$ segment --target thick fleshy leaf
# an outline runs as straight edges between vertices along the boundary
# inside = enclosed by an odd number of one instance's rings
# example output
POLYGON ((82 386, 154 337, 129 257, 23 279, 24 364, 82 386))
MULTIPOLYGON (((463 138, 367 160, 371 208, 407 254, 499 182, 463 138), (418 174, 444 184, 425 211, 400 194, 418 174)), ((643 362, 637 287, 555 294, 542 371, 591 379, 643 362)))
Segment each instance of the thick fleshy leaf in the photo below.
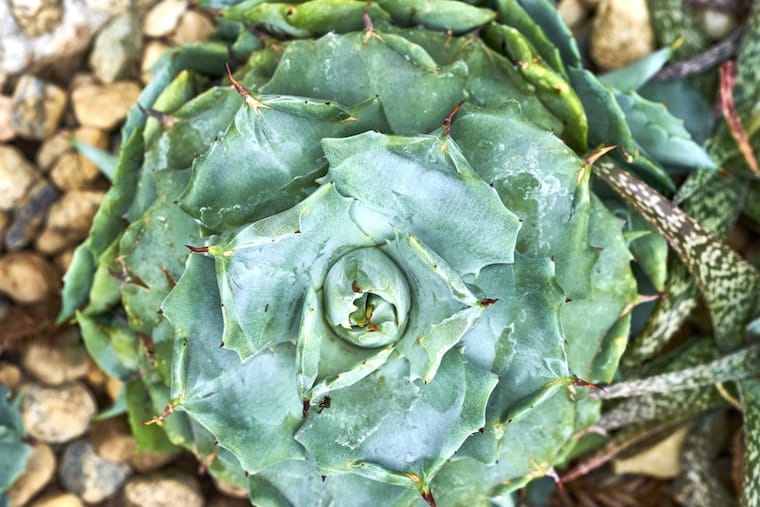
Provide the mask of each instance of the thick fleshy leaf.
POLYGON ((121 289, 123 303, 134 329, 149 335, 161 320, 160 304, 172 288, 181 274, 188 252, 185 245, 196 241, 199 234, 197 223, 177 206, 174 201, 178 192, 186 183, 189 177, 188 171, 161 171, 155 175, 159 197, 143 215, 126 230, 120 242, 121 261, 117 275, 121 277, 122 283, 121 289), (156 258, 156 252, 161 252, 161 258, 156 258))
POLYGON ((485 265, 512 262, 514 246, 519 228, 519 219, 502 205, 495 191, 475 173, 453 140, 429 136, 408 137, 386 136, 371 132, 339 140, 325 140, 323 144, 330 166, 326 179, 334 182, 338 192, 351 196, 373 207, 397 228, 414 234, 452 266, 460 275, 477 274, 485 265))
POLYGON ((630 380, 614 384, 608 387, 602 392, 598 396, 604 399, 635 396, 652 393, 663 393, 749 378, 760 373, 760 346, 751 346, 720 358, 711 362, 679 371, 641 379, 630 380))
POLYGON ((379 101, 374 99, 350 109, 329 102, 308 100, 299 97, 268 96, 260 98, 260 104, 255 110, 245 103, 239 108, 226 132, 193 166, 193 175, 187 188, 179 198, 180 204, 185 211, 201 221, 208 229, 221 232, 235 229, 257 219, 282 211, 293 205, 316 188, 315 180, 324 174, 327 164, 319 141, 324 137, 341 137, 373 128, 387 129, 379 101))
POLYGON ((520 218, 521 224, 515 250, 530 256, 555 258, 557 280, 570 298, 583 298, 588 294, 590 281, 589 273, 599 254, 588 243, 588 181, 577 181, 584 163, 556 137, 526 123, 523 114, 515 108, 488 111, 467 107, 457 114, 452 126, 452 135, 465 156, 482 179, 494 187, 505 206, 520 218), (491 140, 489 132, 509 132, 510 136, 504 136, 491 140))
POLYGON ((411 473, 405 480, 409 487, 415 487, 415 480, 425 487, 448 458, 452 456, 466 438, 485 424, 485 404, 496 383, 495 375, 471 366, 458 351, 451 351, 444 358, 434 380, 427 384, 407 381, 408 363, 402 358, 390 359, 383 367, 360 383, 332 394, 330 404, 319 413, 311 412, 296 436, 314 458, 321 473, 348 471, 393 483, 411 473), (355 411, 357 404, 361 404, 363 410, 355 411), (451 385, 461 386, 456 390, 449 389, 451 385))
POLYGON ((244 2, 230 7, 221 12, 228 19, 242 21, 250 27, 267 30, 269 32, 294 37, 315 37, 332 31, 343 33, 361 30, 364 26, 364 14, 377 23, 390 20, 388 13, 372 3, 354 0, 312 0, 295 5, 291 2, 244 2))
POLYGON ((627 93, 616 92, 615 97, 624 113, 634 139, 644 152, 660 163, 668 165, 674 165, 691 169, 717 169, 717 165, 709 156, 702 147, 695 143, 683 125, 683 121, 671 115, 664 104, 651 102, 632 91, 627 93))
POLYGON ((222 325, 218 311, 219 301, 211 259, 194 255, 188 262, 187 269, 163 307, 169 321, 178 323, 178 338, 180 342, 173 367, 173 391, 180 394, 176 407, 186 412, 220 440, 221 445, 236 454, 244 470, 254 473, 283 460, 302 458, 302 453, 292 436, 301 420, 301 403, 296 386, 296 379, 294 346, 287 344, 272 347, 243 363, 235 352, 217 347, 222 325), (267 407, 265 411, 230 410, 238 405, 267 407), (213 311, 203 315, 191 309, 198 304, 213 311))
POLYGON ((603 74, 598 77, 600 83, 608 87, 624 92, 631 90, 637 90, 654 76, 662 67, 672 57, 673 51, 672 47, 664 47, 625 67, 612 71, 603 74))
MULTIPOLYGON (((678 258, 672 257, 667 265, 668 277, 663 296, 659 299, 642 332, 631 340, 622 363, 630 368, 651 357, 670 339, 697 304, 699 295, 697 283, 689 272, 688 268, 678 258)), ((720 172, 699 171, 690 174, 676 196, 679 207, 691 216, 707 230, 719 236, 724 236, 736 219, 743 202, 743 184, 739 179, 720 172)))
POLYGON ((0 493, 7 491, 16 480, 24 472, 27 459, 31 452, 31 447, 21 440, 25 433, 19 409, 21 399, 17 397, 12 403, 10 399, 10 392, 4 385, 0 384, 0 493))
POLYGON ((568 67, 581 67, 581 61, 580 51, 574 37, 553 3, 548 0, 518 0, 520 4, 536 23, 541 26, 544 32, 549 39, 558 49, 565 65, 568 67))
POLYGON ((138 337, 126 325, 125 321, 122 326, 112 326, 99 322, 80 313, 77 313, 77 320, 80 326, 83 342, 88 352, 93 358, 101 369, 109 375, 123 379, 136 372, 139 367, 140 352, 139 351, 140 343, 138 337))
POLYGON ((552 43, 549 39, 539 23, 530 16, 525 8, 521 6, 519 0, 497 0, 496 7, 500 15, 499 22, 517 29, 530 41, 540 55, 542 59, 546 62, 557 72, 567 79, 565 67, 559 48, 552 43))
POLYGON ((516 29, 508 26, 491 23, 483 32, 484 41, 491 47, 504 53, 517 67, 522 76, 535 87, 535 94, 544 105, 567 126, 575 126, 562 131, 568 145, 580 152, 586 151, 588 144, 588 125, 586 113, 580 98, 566 80, 541 60, 540 56, 529 40, 516 29))
POLYGON ((490 9, 479 8, 463 2, 448 0, 438 0, 434 2, 427 0, 377 0, 377 3, 391 15, 396 23, 402 26, 409 26, 422 25, 428 28, 443 31, 450 31, 456 34, 473 30, 493 20, 497 15, 490 9))
POLYGON ((345 35, 329 34, 315 41, 295 41, 289 44, 271 81, 261 88, 261 93, 275 93, 320 98, 352 106, 378 96, 381 101, 392 131, 399 134, 428 132, 438 127, 446 116, 463 97, 467 68, 460 62, 438 68, 430 57, 421 47, 393 34, 366 37, 361 33, 345 35), (388 69, 393 69, 393 81, 385 77, 388 69))

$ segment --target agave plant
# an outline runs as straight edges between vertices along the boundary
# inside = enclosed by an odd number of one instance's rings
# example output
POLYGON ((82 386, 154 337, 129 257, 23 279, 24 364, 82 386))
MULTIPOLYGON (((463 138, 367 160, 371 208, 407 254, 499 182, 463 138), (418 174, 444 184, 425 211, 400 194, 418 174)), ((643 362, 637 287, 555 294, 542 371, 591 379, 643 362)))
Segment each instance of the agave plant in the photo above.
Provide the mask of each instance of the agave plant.
POLYGON ((631 75, 617 74, 606 85, 583 68, 576 44, 549 1, 496 1, 477 6, 458 1, 320 0, 288 4, 251 0, 223 6, 216 40, 179 49, 165 58, 128 118, 111 188, 65 279, 63 320, 76 316, 88 349, 104 370, 127 381, 123 397, 140 446, 155 451, 189 448, 216 478, 246 488, 255 505, 510 505, 512 492, 569 459, 582 435, 600 416, 601 399, 592 395, 597 384, 612 382, 627 341, 632 307, 639 301, 627 240, 639 238, 634 254, 656 284, 664 259, 664 241, 629 230, 590 188, 591 164, 603 153, 588 146, 617 145, 608 157, 666 191, 674 187, 663 169, 672 166, 714 168, 713 162, 669 113, 630 90, 631 75))

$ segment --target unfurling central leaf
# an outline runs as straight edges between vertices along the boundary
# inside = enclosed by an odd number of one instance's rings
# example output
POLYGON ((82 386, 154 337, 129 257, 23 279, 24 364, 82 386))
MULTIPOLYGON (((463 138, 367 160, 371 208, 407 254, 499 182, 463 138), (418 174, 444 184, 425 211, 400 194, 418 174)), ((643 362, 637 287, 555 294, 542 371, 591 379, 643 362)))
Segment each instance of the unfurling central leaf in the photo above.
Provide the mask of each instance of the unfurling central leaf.
POLYGON ((336 334, 354 345, 367 348, 377 347, 390 344, 400 339, 406 327, 411 302, 409 288, 405 277, 397 265, 378 249, 364 248, 355 250, 341 257, 329 270, 325 280, 324 295, 324 306, 329 323, 336 334))

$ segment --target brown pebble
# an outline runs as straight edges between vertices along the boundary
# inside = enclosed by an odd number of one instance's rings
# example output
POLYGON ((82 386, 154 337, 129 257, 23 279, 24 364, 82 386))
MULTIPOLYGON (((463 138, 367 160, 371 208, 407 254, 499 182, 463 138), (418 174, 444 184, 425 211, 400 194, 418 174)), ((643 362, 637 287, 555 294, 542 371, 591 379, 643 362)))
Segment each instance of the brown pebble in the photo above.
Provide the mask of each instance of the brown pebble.
POLYGON ((114 401, 118 398, 123 388, 124 384, 122 381, 117 378, 113 377, 108 377, 105 384, 105 388, 106 392, 111 400, 114 401))
POLYGON ((18 386, 19 386, 23 379, 22 373, 19 367, 12 363, 6 362, 0 362, 0 384, 6 386, 10 391, 15 393, 18 386))
POLYGON ((44 228, 35 239, 35 249, 40 252, 46 255, 54 255, 62 251, 78 241, 65 233, 56 229, 44 228))
POLYGON ((40 381, 48 385, 58 385, 83 378, 86 374, 89 367, 88 354, 79 341, 79 331, 75 328, 71 328, 63 334, 58 336, 55 341, 45 340, 34 341, 24 348, 22 359, 22 363, 25 369, 40 381))
POLYGON ((83 507, 83 504, 80 498, 74 494, 58 492, 58 493, 47 494, 41 498, 32 503, 30 507, 83 507))
POLYGON ((125 418, 121 417, 115 417, 93 423, 89 431, 89 435, 96 452, 105 459, 115 463, 124 463, 135 455, 137 444, 135 439, 125 418))
POLYGON ((55 266, 61 273, 65 273, 69 267, 74 254, 75 248, 70 248, 58 254, 54 257, 53 262, 55 266))
POLYGON ((169 34, 176 27, 180 17, 186 10, 188 5, 187 0, 161 0, 150 9, 144 19, 143 26, 143 30, 144 34, 150 37, 161 37, 169 34))
POLYGON ((16 207, 23 199, 28 191, 39 179, 40 175, 33 165, 26 160, 19 150, 12 146, 8 145, 0 145, 0 210, 9 210, 16 207))
POLYGON ((180 455, 177 453, 156 453, 148 451, 142 451, 129 458, 128 463, 133 469, 139 472, 150 472, 158 469, 166 465, 171 462, 180 455))
POLYGON ((94 216, 104 197, 104 191, 84 190, 73 190, 65 193, 61 199, 50 207, 46 227, 67 232, 77 239, 84 238, 89 230, 94 216))
POLYGON ((78 86, 72 91, 72 100, 75 113, 78 120, 82 125, 108 130, 114 128, 125 118, 128 111, 136 102, 140 92, 140 86, 133 82, 127 81, 117 81, 117 82, 100 85, 94 84, 86 84, 78 86))
POLYGON ((50 482, 53 477, 56 466, 56 461, 55 456, 51 448, 47 445, 43 443, 38 443, 33 446, 25 467, 25 471, 17 480, 7 492, 10 507, 20 507, 24 505, 46 485, 50 482))
POLYGON ((655 45, 654 34, 651 24, 646 0, 601 0, 593 24, 591 39, 591 58, 602 70, 610 70, 623 67, 646 56, 654 51, 655 45))
POLYGON ((125 486, 123 493, 126 507, 172 507, 179 505, 186 507, 203 507, 204 499, 201 493, 199 485, 196 479, 187 475, 155 473, 132 478, 125 486))
MULTIPOLYGON (((100 175, 100 170, 89 158, 75 149, 69 143, 69 150, 60 154, 51 172, 51 178, 58 188, 65 190, 74 190, 91 188, 100 175)), ((72 137, 79 141, 99 149, 106 149, 108 142, 106 133, 102 130, 90 127, 83 127, 73 131, 72 137)))
POLYGON ((52 293, 59 290, 60 285, 58 272, 46 259, 35 252, 23 251, 8 254, 0 258, 0 293, 4 293, 19 303, 31 303, 43 301, 52 293))
POLYGON ((203 41, 207 39, 209 35, 215 31, 215 25, 206 15, 194 10, 188 10, 182 15, 172 36, 172 42, 177 45, 203 41))
POLYGON ((50 387, 34 383, 23 384, 19 389, 22 394, 21 413, 24 425, 30 435, 44 442, 51 443, 61 443, 69 441, 83 434, 86 430, 92 417, 96 411, 96 406, 93 396, 85 386, 78 382, 50 387))
POLYGON ((7 250, 12 251, 20 250, 25 247, 38 235, 40 226, 44 220, 49 208, 58 197, 59 193, 51 183, 44 179, 36 182, 12 212, 11 222, 4 235, 4 243, 7 250))
POLYGON ((34 139, 44 139, 52 134, 57 128, 66 106, 67 98, 65 91, 55 85, 41 80, 31 75, 27 74, 20 78, 14 91, 12 109, 12 127, 19 136, 34 139))

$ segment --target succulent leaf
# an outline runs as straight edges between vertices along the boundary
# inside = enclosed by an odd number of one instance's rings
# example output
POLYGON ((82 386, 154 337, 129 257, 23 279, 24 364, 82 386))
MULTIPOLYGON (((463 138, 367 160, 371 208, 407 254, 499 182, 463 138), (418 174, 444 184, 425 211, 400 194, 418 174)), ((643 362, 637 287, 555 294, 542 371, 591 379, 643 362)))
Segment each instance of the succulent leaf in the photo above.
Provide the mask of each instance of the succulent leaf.
POLYGON ((11 393, 5 386, 0 384, 0 499, 4 497, 3 493, 8 490, 24 471, 26 463, 31 451, 30 447, 21 440, 25 433, 19 409, 21 399, 17 397, 11 402, 11 393))

